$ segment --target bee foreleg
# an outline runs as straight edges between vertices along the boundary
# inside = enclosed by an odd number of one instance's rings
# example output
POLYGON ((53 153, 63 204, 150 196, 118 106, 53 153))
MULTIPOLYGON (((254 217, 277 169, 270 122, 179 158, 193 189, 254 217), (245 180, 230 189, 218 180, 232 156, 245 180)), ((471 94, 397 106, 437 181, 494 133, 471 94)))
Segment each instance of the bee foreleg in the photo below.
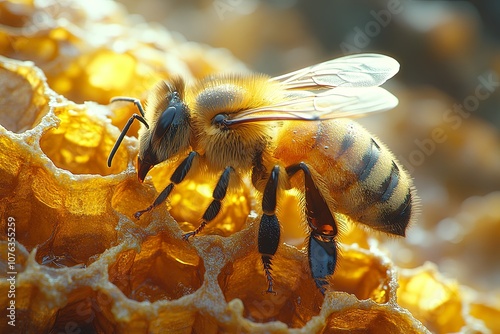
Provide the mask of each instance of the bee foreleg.
POLYGON ((279 244, 280 236, 280 228, 278 220, 275 214, 276 206, 276 200, 279 177, 279 166, 275 166, 272 171, 266 185, 263 196, 262 205, 263 214, 261 218, 258 235, 258 249, 261 254, 261 257, 268 286, 266 293, 275 293, 273 289, 273 279, 271 273, 271 261, 273 256, 276 252, 279 244))
POLYGON ((327 283, 326 276, 332 275, 335 269, 337 256, 336 244, 334 239, 337 233, 337 225, 333 216, 322 193, 314 182, 310 168, 305 163, 301 163, 287 167, 286 170, 290 178, 301 169, 304 173, 306 207, 306 215, 308 223, 311 229, 309 240, 308 251, 309 263, 312 276, 318 288, 324 294, 327 283))
POLYGON ((231 173, 235 171, 232 167, 227 166, 218 181, 212 195, 213 199, 208 208, 206 209, 202 218, 202 223, 194 231, 183 234, 183 239, 186 240, 202 231, 205 226, 217 216, 220 211, 222 205, 222 201, 226 195, 229 184, 231 173))
POLYGON ((154 203, 147 208, 143 210, 136 212, 133 216, 138 219, 145 213, 150 211, 164 202, 167 198, 173 189, 175 185, 183 181, 185 177, 191 168, 194 159, 197 155, 198 152, 192 151, 181 163, 175 170, 170 178, 170 182, 167 186, 158 196, 155 200, 154 203))

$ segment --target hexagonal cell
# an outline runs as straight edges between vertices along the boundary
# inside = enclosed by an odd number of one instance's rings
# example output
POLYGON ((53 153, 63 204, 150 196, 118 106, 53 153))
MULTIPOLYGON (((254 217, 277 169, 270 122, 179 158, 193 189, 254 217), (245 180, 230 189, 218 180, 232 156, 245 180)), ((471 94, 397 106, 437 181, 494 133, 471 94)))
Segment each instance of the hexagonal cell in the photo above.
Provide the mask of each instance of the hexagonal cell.
POLYGON ((107 159, 116 140, 115 134, 110 133, 111 126, 101 117, 99 117, 85 106, 68 104, 57 108, 55 112, 61 121, 58 127, 49 130, 44 133, 40 140, 40 145, 43 151, 53 162, 58 167, 69 171, 75 174, 98 174, 103 175, 116 174, 126 169, 132 153, 127 147, 127 140, 123 141, 121 149, 116 154, 110 169, 107 165, 107 159))
MULTIPOLYGON (((37 246, 37 260, 49 266, 61 266, 86 265, 117 241, 117 233, 115 229, 118 223, 118 217, 113 211, 109 210, 113 183, 113 179, 105 179, 101 177, 89 177, 75 179, 73 175, 61 172, 49 164, 44 164, 47 160, 39 155, 32 156, 30 168, 26 168, 21 160, 21 170, 14 175, 9 195, 3 198, 0 205, 4 210, 5 215, 16 220, 16 241, 24 245, 30 251, 37 246)), ((11 155, 11 159, 18 158, 25 158, 11 155)))
POLYGON ((101 215, 91 216, 65 215, 55 224, 53 232, 49 238, 42 244, 38 246, 37 257, 37 261, 42 264, 53 267, 84 267, 96 260, 99 255, 116 243, 117 239, 117 233, 115 228, 118 222, 118 218, 110 214, 106 213, 101 215))
POLYGON ((344 306, 338 311, 331 314, 326 320, 326 324, 324 328, 320 333, 324 334, 351 333, 378 333, 382 334, 389 333, 409 333, 421 333, 426 330, 419 322, 412 317, 410 313, 397 307, 396 305, 381 305, 368 302, 361 302, 343 297, 344 306))
POLYGON ((37 258, 40 263, 44 262, 48 265, 56 265, 58 257, 63 258, 73 259, 74 264, 86 264, 94 257, 103 252, 115 242, 117 238, 115 228, 118 222, 118 217, 107 209, 106 201, 111 195, 108 188, 104 187, 101 181, 96 179, 77 182, 60 176, 57 181, 56 176, 41 168, 34 168, 24 171, 17 176, 13 193, 18 196, 17 201, 12 201, 9 196, 1 203, 6 215, 15 219, 16 227, 16 241, 24 245, 29 251, 38 246, 37 258))
POLYGON ((66 333, 70 332, 79 333, 110 333, 115 332, 116 322, 110 319, 114 319, 111 309, 113 305, 113 298, 103 291, 95 291, 89 287, 84 287, 73 291, 67 296, 68 300, 67 305, 58 310, 53 323, 50 329, 49 333, 66 333))
POLYGON ((466 314, 463 310, 463 305, 464 301, 458 283, 452 280, 446 279, 439 274, 435 265, 427 263, 424 266, 413 269, 404 269, 400 271, 400 278, 399 282, 400 286, 397 292, 398 302, 412 313, 416 317, 428 328, 433 332, 445 333, 458 332, 466 325, 466 314))
POLYGON ((349 245, 341 245, 336 270, 331 281, 332 288, 336 291, 342 291, 354 294, 359 300, 371 299, 378 303, 385 303, 395 296, 396 285, 396 274, 392 268, 393 264, 389 260, 382 257, 382 255, 377 256, 372 252, 368 250, 349 245))
MULTIPOLYGON (((61 220, 61 213, 57 210, 48 206, 37 198, 32 193, 26 192, 26 188, 16 189, 25 193, 23 200, 19 200, 14 203, 5 206, 5 211, 6 216, 11 217, 15 219, 16 235, 16 241, 22 244, 30 251, 34 248, 50 239, 57 222, 61 220)), ((4 220, 0 224, 4 226, 4 220)), ((1 230, 6 232, 7 228, 1 230)))
POLYGON ((169 233, 166 232, 152 236, 146 238, 141 245, 139 253, 132 249, 120 253, 116 261, 109 266, 109 280, 119 288, 128 298, 139 301, 175 300, 194 292, 202 286, 205 269, 202 261, 193 249, 182 240, 175 239, 169 233))
POLYGON ((49 110, 48 102, 50 98, 46 95, 46 89, 45 78, 40 70, 35 68, 32 63, 25 63, 5 58, 0 56, 0 87, 3 87, 0 91, 0 124, 8 130, 17 133, 21 133, 35 127, 49 110))
POLYGON ((275 295, 266 293, 267 284, 260 257, 256 250, 246 257, 239 259, 225 266, 218 277, 218 281, 227 302, 235 298, 241 299, 244 305, 243 316, 252 321, 260 323, 274 321, 280 321, 294 328, 301 327, 314 316, 319 314, 323 298, 320 292, 316 287, 307 267, 307 258, 295 248, 282 243, 272 262, 275 295))
MULTIPOLYGON (((32 278, 28 280, 16 280, 15 299, 15 327, 8 324, 7 321, 0 323, 0 332, 5 333, 26 333, 30 332, 37 333, 48 333, 51 327, 52 320, 57 312, 57 307, 60 302, 60 295, 58 291, 54 291, 54 294, 49 297, 50 293, 42 288, 37 280, 32 278), (53 307, 47 307, 48 299, 52 302, 53 307), (52 298, 55 295, 59 300, 52 298)), ((7 296, 9 289, 9 282, 2 278, 0 284, 0 292, 5 295, 1 300, 3 311, 1 314, 5 319, 10 319, 6 317, 7 312, 7 306, 9 306, 7 296)), ((49 278, 38 272, 37 278, 49 278)))
MULTIPOLYGON (((174 303, 161 304, 163 305, 158 308, 158 314, 148 322, 148 331, 143 333, 216 333, 220 332, 218 325, 217 320, 205 312, 203 313, 197 312, 195 308, 191 306, 192 301, 185 300, 184 302, 174 303)), ((130 326, 127 324, 124 333, 131 333, 130 326)), ((140 333, 139 328, 133 333, 140 333)))
MULTIPOLYGON (((0 127, 0 180, 3 180, 0 183, 0 197, 11 198, 10 202, 15 202, 14 191, 19 181, 19 176, 21 167, 24 163, 27 152, 19 149, 19 145, 17 140, 8 135, 8 131, 0 127)), ((0 207, 6 205, 6 201, 0 201, 0 207)))
MULTIPOLYGON (((153 188, 145 186, 138 181, 136 177, 131 176, 125 179, 114 187, 113 190, 114 191, 111 203, 112 209, 124 215, 134 222, 134 224, 145 229, 155 218, 155 213, 145 215, 138 220, 134 218, 134 214, 138 211, 149 207, 154 201, 156 197, 156 193, 153 188)), ((164 209, 163 207, 158 210, 164 209)))

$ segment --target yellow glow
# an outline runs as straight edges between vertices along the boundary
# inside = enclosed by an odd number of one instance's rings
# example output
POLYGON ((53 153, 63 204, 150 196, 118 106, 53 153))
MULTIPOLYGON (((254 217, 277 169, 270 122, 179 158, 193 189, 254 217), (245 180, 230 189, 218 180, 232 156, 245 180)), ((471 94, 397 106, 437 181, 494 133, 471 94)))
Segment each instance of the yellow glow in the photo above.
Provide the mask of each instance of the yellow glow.
POLYGON ((129 84, 130 80, 132 80, 134 74, 135 60, 127 54, 114 54, 110 52, 106 52, 96 56, 89 64, 86 71, 89 73, 89 82, 94 86, 106 90, 124 90, 129 84))
POLYGON ((416 304, 422 309, 427 310, 431 310, 436 308, 444 302, 449 298, 450 291, 446 287, 432 279, 429 275, 420 275, 410 280, 406 286, 406 290, 408 291, 408 298, 412 298, 411 299, 412 304, 416 304))

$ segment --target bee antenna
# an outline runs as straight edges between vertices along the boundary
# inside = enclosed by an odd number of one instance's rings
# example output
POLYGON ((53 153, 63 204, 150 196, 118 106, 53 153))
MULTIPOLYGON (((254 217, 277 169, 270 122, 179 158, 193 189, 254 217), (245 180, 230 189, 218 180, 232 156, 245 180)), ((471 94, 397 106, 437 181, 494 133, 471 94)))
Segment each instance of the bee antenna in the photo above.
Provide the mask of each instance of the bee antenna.
MULTIPOLYGON (((119 96, 120 97, 115 97, 110 100, 110 103, 113 103, 119 101, 129 102, 134 104, 137 108, 142 116, 143 117, 145 117, 145 112, 140 100, 136 98, 131 97, 119 96)), ((146 126, 148 127, 147 123, 146 126)))
MULTIPOLYGON (((144 117, 137 114, 133 114, 129 119, 122 131, 115 144, 111 151, 107 161, 108 167, 111 167, 111 162, 122 141, 129 129, 135 119, 139 120, 142 123, 149 129, 149 124, 148 126, 147 122, 144 117)), ((142 110, 142 105, 141 108, 142 110)))

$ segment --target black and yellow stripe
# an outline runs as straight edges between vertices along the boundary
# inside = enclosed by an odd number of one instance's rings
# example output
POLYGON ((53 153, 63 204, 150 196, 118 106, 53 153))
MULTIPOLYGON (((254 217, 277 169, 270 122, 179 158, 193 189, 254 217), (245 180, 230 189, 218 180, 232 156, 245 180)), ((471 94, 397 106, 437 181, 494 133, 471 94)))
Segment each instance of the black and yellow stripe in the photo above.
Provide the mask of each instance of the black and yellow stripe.
POLYGON ((286 131, 294 131, 299 134, 301 143, 291 147, 277 147, 277 157, 288 165, 300 160, 305 162, 314 169, 327 187, 327 191, 333 200, 332 211, 344 214, 354 221, 386 233, 404 236, 406 228, 414 218, 416 197, 411 178, 399 164, 389 149, 370 134, 360 124, 348 119, 338 119, 314 124, 291 124, 286 131), (314 139, 307 141, 308 136, 314 139))

